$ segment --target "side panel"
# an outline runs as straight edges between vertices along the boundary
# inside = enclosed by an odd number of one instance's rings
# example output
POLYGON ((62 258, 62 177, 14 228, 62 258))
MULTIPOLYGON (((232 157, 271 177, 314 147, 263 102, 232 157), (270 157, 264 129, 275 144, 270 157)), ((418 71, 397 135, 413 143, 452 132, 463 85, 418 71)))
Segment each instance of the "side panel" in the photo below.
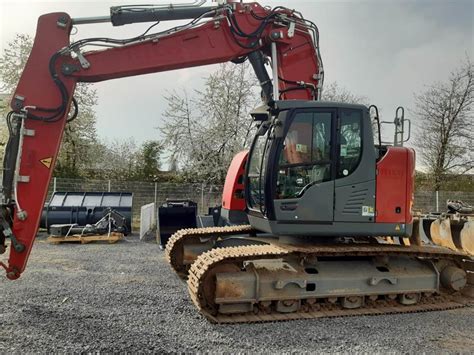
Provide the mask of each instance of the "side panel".
POLYGON ((245 167, 249 152, 247 151, 242 151, 235 155, 227 172, 223 192, 222 203, 222 207, 227 210, 239 210, 243 211, 246 207, 244 193, 244 181, 245 167))
POLYGON ((288 221, 274 221, 254 215, 249 215, 249 221, 252 226, 258 230, 282 236, 294 236, 297 238, 305 236, 322 237, 357 237, 378 236, 400 236, 405 237, 412 235, 412 224, 387 223, 349 222, 317 223, 319 222, 309 223, 303 223, 296 221, 292 222, 288 221))
POLYGON ((333 219, 333 210, 332 206, 334 191, 334 181, 329 181, 314 185, 307 190, 301 198, 280 200, 275 200, 274 204, 276 220, 284 223, 285 221, 298 222, 324 222, 331 223, 333 219))
POLYGON ((415 177, 415 151, 409 148, 407 152, 407 168, 406 166, 407 177, 406 186, 407 186, 405 215, 405 219, 407 224, 413 224, 413 218, 412 209, 414 201, 415 177))
POLYGON ((414 155, 411 149, 400 147, 389 147, 386 154, 377 164, 376 195, 376 222, 381 223, 410 223, 411 219, 410 215, 409 206, 413 189, 414 165, 414 155))
MULTIPOLYGON (((341 166, 346 158, 343 152, 343 147, 348 147, 347 143, 339 142, 338 147, 338 177, 335 182, 335 202, 334 222, 366 222, 373 223, 375 214, 375 165, 376 159, 372 133, 372 129, 369 115, 367 110, 363 110, 361 120, 361 155, 359 163, 353 172, 345 177, 341 170, 341 166)), ((346 110, 341 109, 339 118, 340 122, 340 127, 344 126, 345 112, 351 112, 346 110)), ((344 132, 340 132, 339 138, 341 139, 345 136, 344 132)))
MULTIPOLYGON (((341 186, 337 186, 335 190, 336 198, 334 217, 335 222, 374 222, 375 190, 375 180, 371 180, 364 182, 357 182, 349 185, 341 186)), ((368 169, 369 171, 374 169, 368 169)))

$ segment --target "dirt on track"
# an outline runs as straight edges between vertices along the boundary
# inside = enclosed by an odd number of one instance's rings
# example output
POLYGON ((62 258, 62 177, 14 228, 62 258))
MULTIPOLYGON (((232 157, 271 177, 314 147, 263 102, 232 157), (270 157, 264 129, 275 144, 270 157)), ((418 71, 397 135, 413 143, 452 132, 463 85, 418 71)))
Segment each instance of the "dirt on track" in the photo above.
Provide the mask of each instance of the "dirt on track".
POLYGON ((27 270, 19 280, 9 281, 2 274, 0 280, 0 353, 101 352, 240 352, 284 353, 293 352, 447 352, 474 352, 474 308, 470 307, 449 311, 393 315, 321 319, 259 324, 213 325, 198 314, 188 296, 186 284, 173 273, 165 260, 164 254, 154 242, 141 242, 135 235, 115 244, 71 244, 49 245, 41 235, 33 248, 27 270))

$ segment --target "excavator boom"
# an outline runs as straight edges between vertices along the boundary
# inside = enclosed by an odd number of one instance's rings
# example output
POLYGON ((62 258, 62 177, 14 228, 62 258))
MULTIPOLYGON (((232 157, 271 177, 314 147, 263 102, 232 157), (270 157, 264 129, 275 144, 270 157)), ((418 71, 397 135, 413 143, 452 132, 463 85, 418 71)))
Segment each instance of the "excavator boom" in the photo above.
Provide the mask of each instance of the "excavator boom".
POLYGON ((315 100, 320 93, 323 72, 317 42, 317 28, 294 11, 279 7, 271 11, 256 3, 232 3, 212 7, 185 7, 155 8, 135 6, 113 7, 109 17, 72 19, 67 13, 49 13, 39 18, 33 47, 11 102, 12 112, 7 116, 11 132, 5 161, 2 193, 0 251, 5 252, 5 237, 11 240, 10 256, 7 264, 1 263, 10 279, 17 279, 24 270, 37 231, 42 210, 60 146, 61 138, 73 103, 77 115, 77 105, 73 99, 76 82, 95 82, 124 77, 230 61, 238 62, 249 59, 261 84, 263 97, 268 102, 280 99, 292 99, 315 100), (190 23, 162 32, 121 40, 99 37, 70 42, 70 33, 73 25, 110 21, 115 25, 138 22, 171 20, 192 19, 190 23), (270 57, 277 80, 273 88, 264 65, 265 57, 270 57), (98 45, 100 50, 84 51, 98 45))

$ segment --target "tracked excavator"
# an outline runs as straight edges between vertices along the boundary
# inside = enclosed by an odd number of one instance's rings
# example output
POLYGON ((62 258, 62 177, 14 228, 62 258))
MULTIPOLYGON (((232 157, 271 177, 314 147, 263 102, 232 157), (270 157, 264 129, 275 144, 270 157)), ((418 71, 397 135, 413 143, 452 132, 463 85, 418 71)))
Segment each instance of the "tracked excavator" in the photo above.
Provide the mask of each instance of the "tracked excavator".
MULTIPOLYGON (((471 303, 473 295, 473 260, 468 251, 455 245, 450 248, 423 241, 421 224, 412 216, 415 157, 413 149, 383 144, 379 135, 375 143, 369 107, 361 105, 320 101, 324 72, 320 53, 318 28, 297 11, 278 6, 272 9, 253 3, 227 1, 204 7, 202 3, 167 6, 136 5, 112 7, 108 17, 71 18, 67 13, 51 13, 39 17, 34 45, 11 102, 12 111, 6 116, 10 134, 5 156, 2 191, 0 247, 3 254, 9 248, 9 261, 2 264, 9 279, 17 279, 24 270, 35 237, 64 128, 78 114, 74 91, 77 82, 95 82, 130 76, 230 61, 238 64, 246 60, 250 62, 261 85, 263 105, 250 113, 258 128, 250 150, 236 155, 228 171, 223 193, 222 212, 228 226, 178 231, 169 241, 165 253, 173 269, 187 281, 191 299, 203 315, 213 322, 229 323, 438 310, 461 307, 471 303), (145 33, 129 39, 99 37, 70 41, 71 29, 76 26, 110 21, 114 26, 143 22, 153 23, 145 33), (190 22, 164 31, 152 33, 152 26, 161 21, 186 19, 190 22)), ((404 119, 396 119, 396 128, 403 126, 404 119)))

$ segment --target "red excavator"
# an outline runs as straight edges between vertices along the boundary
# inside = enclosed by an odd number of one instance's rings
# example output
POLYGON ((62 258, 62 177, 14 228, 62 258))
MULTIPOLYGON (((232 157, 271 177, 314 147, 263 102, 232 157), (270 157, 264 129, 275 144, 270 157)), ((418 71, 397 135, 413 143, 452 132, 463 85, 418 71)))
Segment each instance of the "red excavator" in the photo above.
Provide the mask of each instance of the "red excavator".
POLYGON ((263 105, 250 113, 258 128, 249 152, 238 153, 231 164, 224 186, 222 212, 228 226, 178 231, 168 242, 165 253, 173 269, 188 282, 190 297, 202 314, 212 321, 226 323, 324 317, 354 314, 375 314, 437 310, 464 306, 473 299, 473 260, 463 249, 423 244, 418 223, 412 215, 415 157, 413 149, 383 144, 378 133, 378 142, 374 142, 369 107, 359 105, 320 101, 324 73, 319 48, 319 28, 296 11, 279 6, 272 9, 257 4, 228 1, 207 7, 202 4, 166 6, 133 5, 112 7, 109 17, 71 18, 67 13, 53 13, 40 16, 33 48, 11 103, 12 111, 6 116, 10 134, 5 156, 2 193, 0 247, 4 253, 10 240, 10 258, 4 266, 8 279, 17 279, 24 270, 34 240, 65 125, 76 117, 78 108, 73 96, 76 82, 95 82, 129 76, 229 61, 238 64, 246 60, 250 62, 261 85, 263 105), (116 26, 134 23, 185 19, 191 22, 157 33, 149 33, 154 24, 143 34, 127 39, 96 37, 69 42, 72 27, 90 23, 109 22, 116 26), (272 79, 265 66, 266 62, 271 63, 272 79))

